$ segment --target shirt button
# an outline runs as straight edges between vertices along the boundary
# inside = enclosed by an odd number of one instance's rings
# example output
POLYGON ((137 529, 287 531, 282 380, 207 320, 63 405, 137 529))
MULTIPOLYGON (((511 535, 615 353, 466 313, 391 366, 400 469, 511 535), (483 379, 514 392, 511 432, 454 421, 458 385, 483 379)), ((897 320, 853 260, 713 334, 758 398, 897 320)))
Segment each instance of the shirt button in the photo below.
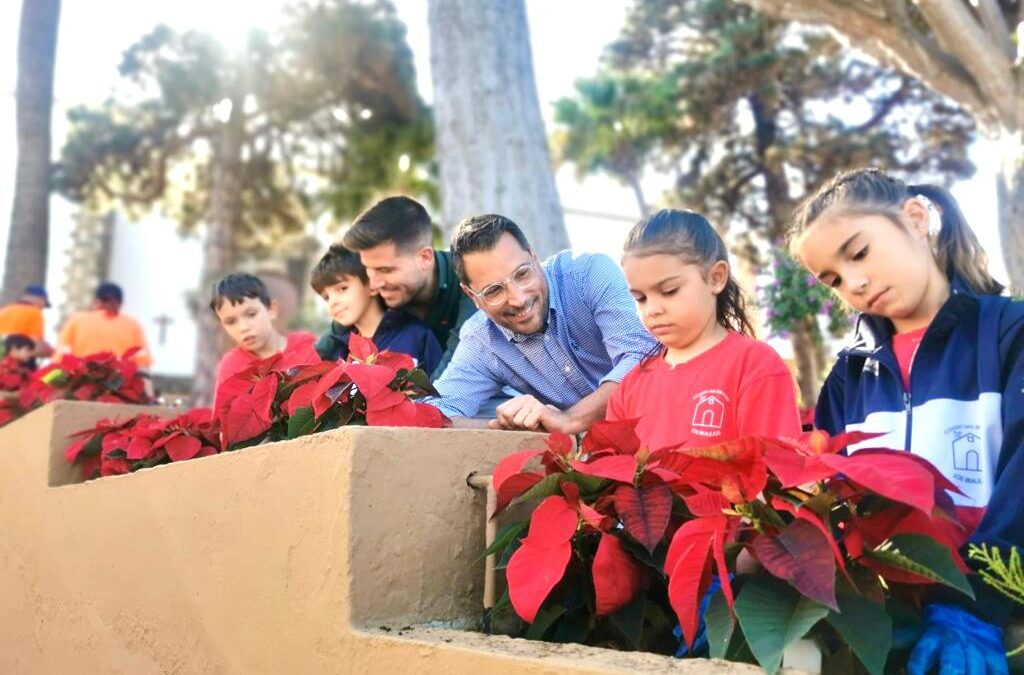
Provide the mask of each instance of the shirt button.
POLYGON ((564 372, 566 373, 570 373, 571 371, 571 367, 570 365, 566 365, 564 368, 564 372))

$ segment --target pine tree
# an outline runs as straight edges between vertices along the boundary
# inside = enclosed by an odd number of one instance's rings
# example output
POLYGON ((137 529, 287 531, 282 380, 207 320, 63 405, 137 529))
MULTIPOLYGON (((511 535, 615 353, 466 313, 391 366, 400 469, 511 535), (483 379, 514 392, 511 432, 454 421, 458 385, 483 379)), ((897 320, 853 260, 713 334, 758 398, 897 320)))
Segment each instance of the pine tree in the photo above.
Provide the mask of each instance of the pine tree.
MULTIPOLYGON (((158 27, 126 50, 120 68, 122 83, 101 107, 77 107, 68 112, 71 127, 56 173, 57 188, 69 198, 99 212, 114 206, 135 217, 157 207, 178 221, 184 231, 204 229, 204 257, 200 297, 205 297, 212 282, 235 268, 240 252, 257 259, 273 255, 290 237, 305 235, 308 222, 326 209, 339 218, 353 215, 381 190, 434 192, 424 164, 432 157, 432 129, 428 111, 416 92, 411 52, 405 42, 405 30, 389 3, 364 4, 347 0, 332 0, 296 5, 281 35, 252 32, 242 53, 227 52, 210 36, 158 27)), ((211 313, 200 309, 194 403, 208 398, 220 349, 221 331, 211 313)))
MULTIPOLYGON (((740 258, 756 269, 766 269, 768 248, 782 246, 786 227, 796 203, 841 169, 875 164, 902 175, 944 183, 974 172, 965 152, 974 134, 974 122, 963 110, 910 77, 847 51, 823 29, 812 29, 771 18, 741 4, 724 0, 637 0, 620 39, 608 47, 603 78, 631 86, 641 83, 651 91, 639 96, 659 100, 667 78, 672 83, 674 106, 650 106, 646 123, 624 118, 621 125, 660 130, 657 144, 642 136, 635 146, 646 165, 667 171, 675 178, 669 204, 700 211, 718 226, 740 258)), ((823 372, 822 337, 812 316, 790 326, 803 401, 815 401, 823 372)), ((583 82, 577 87, 583 91, 593 83, 583 82)))

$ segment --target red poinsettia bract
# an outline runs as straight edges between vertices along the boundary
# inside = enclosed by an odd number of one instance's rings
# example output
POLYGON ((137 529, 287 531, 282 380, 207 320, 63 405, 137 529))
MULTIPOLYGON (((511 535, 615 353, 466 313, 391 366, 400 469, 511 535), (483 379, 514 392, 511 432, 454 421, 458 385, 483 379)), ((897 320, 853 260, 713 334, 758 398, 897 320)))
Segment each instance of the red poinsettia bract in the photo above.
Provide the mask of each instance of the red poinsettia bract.
MULTIPOLYGON (((867 449, 846 456, 840 450, 873 437, 859 432, 833 437, 816 430, 795 439, 743 438, 707 447, 648 449, 641 446, 631 421, 596 424, 577 450, 570 438, 552 433, 543 449, 518 451, 505 457, 492 472, 498 513, 517 500, 544 498, 530 518, 528 534, 509 559, 507 573, 510 600, 518 615, 530 623, 563 578, 575 546, 587 535, 600 534, 597 549, 590 559, 595 616, 613 613, 629 604, 648 583, 649 568, 640 564, 637 551, 665 550, 663 570, 668 579, 667 598, 689 646, 697 634, 699 606, 715 572, 730 611, 735 607, 731 577, 736 547, 745 549, 769 575, 787 582, 801 594, 837 611, 836 574, 849 578, 849 565, 865 566, 893 584, 933 584, 939 578, 884 551, 893 537, 900 534, 926 535, 946 549, 959 569, 967 569, 955 548, 964 540, 947 492, 957 489, 927 462, 908 453, 867 449), (526 468, 539 458, 540 470, 526 468)), ((576 556, 589 559, 582 548, 576 556)))
POLYGON ((72 442, 65 451, 65 460, 81 465, 83 479, 123 474, 142 468, 216 454, 219 431, 209 408, 198 408, 168 419, 144 413, 124 420, 101 420, 92 428, 71 434, 72 442))
POLYGON ((346 360, 336 362, 294 363, 279 355, 254 363, 221 384, 214 405, 214 413, 221 425, 223 450, 274 440, 282 440, 350 424, 399 426, 442 427, 451 424, 436 407, 413 401, 411 397, 434 393, 425 373, 415 369, 413 360, 408 355, 378 351, 371 341, 354 334, 350 338, 350 354, 346 360))
MULTIPOLYGON (((163 463, 181 461, 277 440, 285 440, 348 424, 442 427, 451 424, 436 407, 412 401, 410 397, 434 393, 424 372, 415 369, 412 359, 404 355, 378 351, 370 341, 352 335, 352 353, 347 361, 310 363, 293 354, 279 354, 254 363, 219 385, 213 409, 194 409, 167 421, 146 413, 123 421, 102 420, 90 429, 75 433, 65 455, 68 462, 81 464, 85 478, 125 473, 163 463)), ((68 362, 70 372, 51 370, 48 379, 63 386, 79 377, 80 371, 94 369, 96 363, 111 365, 125 378, 132 379, 134 364, 117 364, 101 359, 68 362)), ((49 382, 43 382, 47 393, 55 390, 49 382)), ((0 421, 5 411, 0 407, 0 421)))
POLYGON ((0 391, 5 392, 16 392, 28 384, 31 380, 33 371, 26 368, 22 362, 10 356, 7 356, 0 359, 0 391))
POLYGON ((34 372, 17 387, 17 399, 0 399, 0 426, 52 401, 59 400, 73 400, 144 404, 149 402, 144 377, 130 357, 138 350, 132 350, 119 358, 108 352, 95 354, 82 358, 69 355, 34 372))

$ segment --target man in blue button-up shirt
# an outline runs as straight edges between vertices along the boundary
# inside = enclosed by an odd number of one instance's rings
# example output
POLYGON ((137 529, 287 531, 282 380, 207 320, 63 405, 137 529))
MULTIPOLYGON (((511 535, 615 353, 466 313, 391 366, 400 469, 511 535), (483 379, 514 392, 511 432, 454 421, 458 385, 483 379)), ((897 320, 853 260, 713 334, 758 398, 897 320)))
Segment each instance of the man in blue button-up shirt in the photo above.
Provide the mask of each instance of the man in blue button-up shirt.
POLYGON ((460 223, 452 237, 452 260, 465 290, 479 310, 462 327, 459 344, 443 376, 434 384, 441 398, 430 400, 459 426, 487 426, 500 429, 540 429, 573 434, 582 432, 604 417, 607 400, 624 376, 646 356, 655 352, 659 345, 641 324, 620 267, 605 255, 562 252, 541 263, 519 228, 510 220, 496 214, 472 217, 460 223), (495 420, 472 420, 482 404, 506 386, 524 393, 498 406, 495 420))

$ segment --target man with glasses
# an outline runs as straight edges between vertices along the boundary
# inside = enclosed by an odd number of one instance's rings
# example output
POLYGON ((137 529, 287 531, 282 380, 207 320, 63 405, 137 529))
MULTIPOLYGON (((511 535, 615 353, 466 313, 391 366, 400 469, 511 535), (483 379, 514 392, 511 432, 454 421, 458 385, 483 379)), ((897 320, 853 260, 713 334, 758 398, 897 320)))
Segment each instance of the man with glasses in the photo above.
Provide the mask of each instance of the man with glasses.
POLYGON ((526 429, 580 433, 604 417, 607 400, 627 372, 659 346, 641 324, 620 268, 606 255, 563 252, 541 263, 516 223, 500 215, 481 215, 462 221, 452 236, 451 256, 463 289, 481 311, 467 320, 448 369, 434 385, 441 397, 431 401, 461 427, 484 426, 497 429, 526 429), (473 420, 484 403, 506 386, 523 393, 498 406, 495 420, 473 420))
POLYGON ((437 379, 447 366, 459 340, 459 329, 468 317, 477 311, 460 287, 448 252, 435 250, 432 244, 433 227, 426 209, 415 200, 402 196, 384 198, 359 215, 342 238, 343 246, 358 253, 367 273, 371 293, 379 294, 390 309, 403 309, 423 321, 436 336, 444 352, 438 365, 430 375, 432 380, 437 379))

